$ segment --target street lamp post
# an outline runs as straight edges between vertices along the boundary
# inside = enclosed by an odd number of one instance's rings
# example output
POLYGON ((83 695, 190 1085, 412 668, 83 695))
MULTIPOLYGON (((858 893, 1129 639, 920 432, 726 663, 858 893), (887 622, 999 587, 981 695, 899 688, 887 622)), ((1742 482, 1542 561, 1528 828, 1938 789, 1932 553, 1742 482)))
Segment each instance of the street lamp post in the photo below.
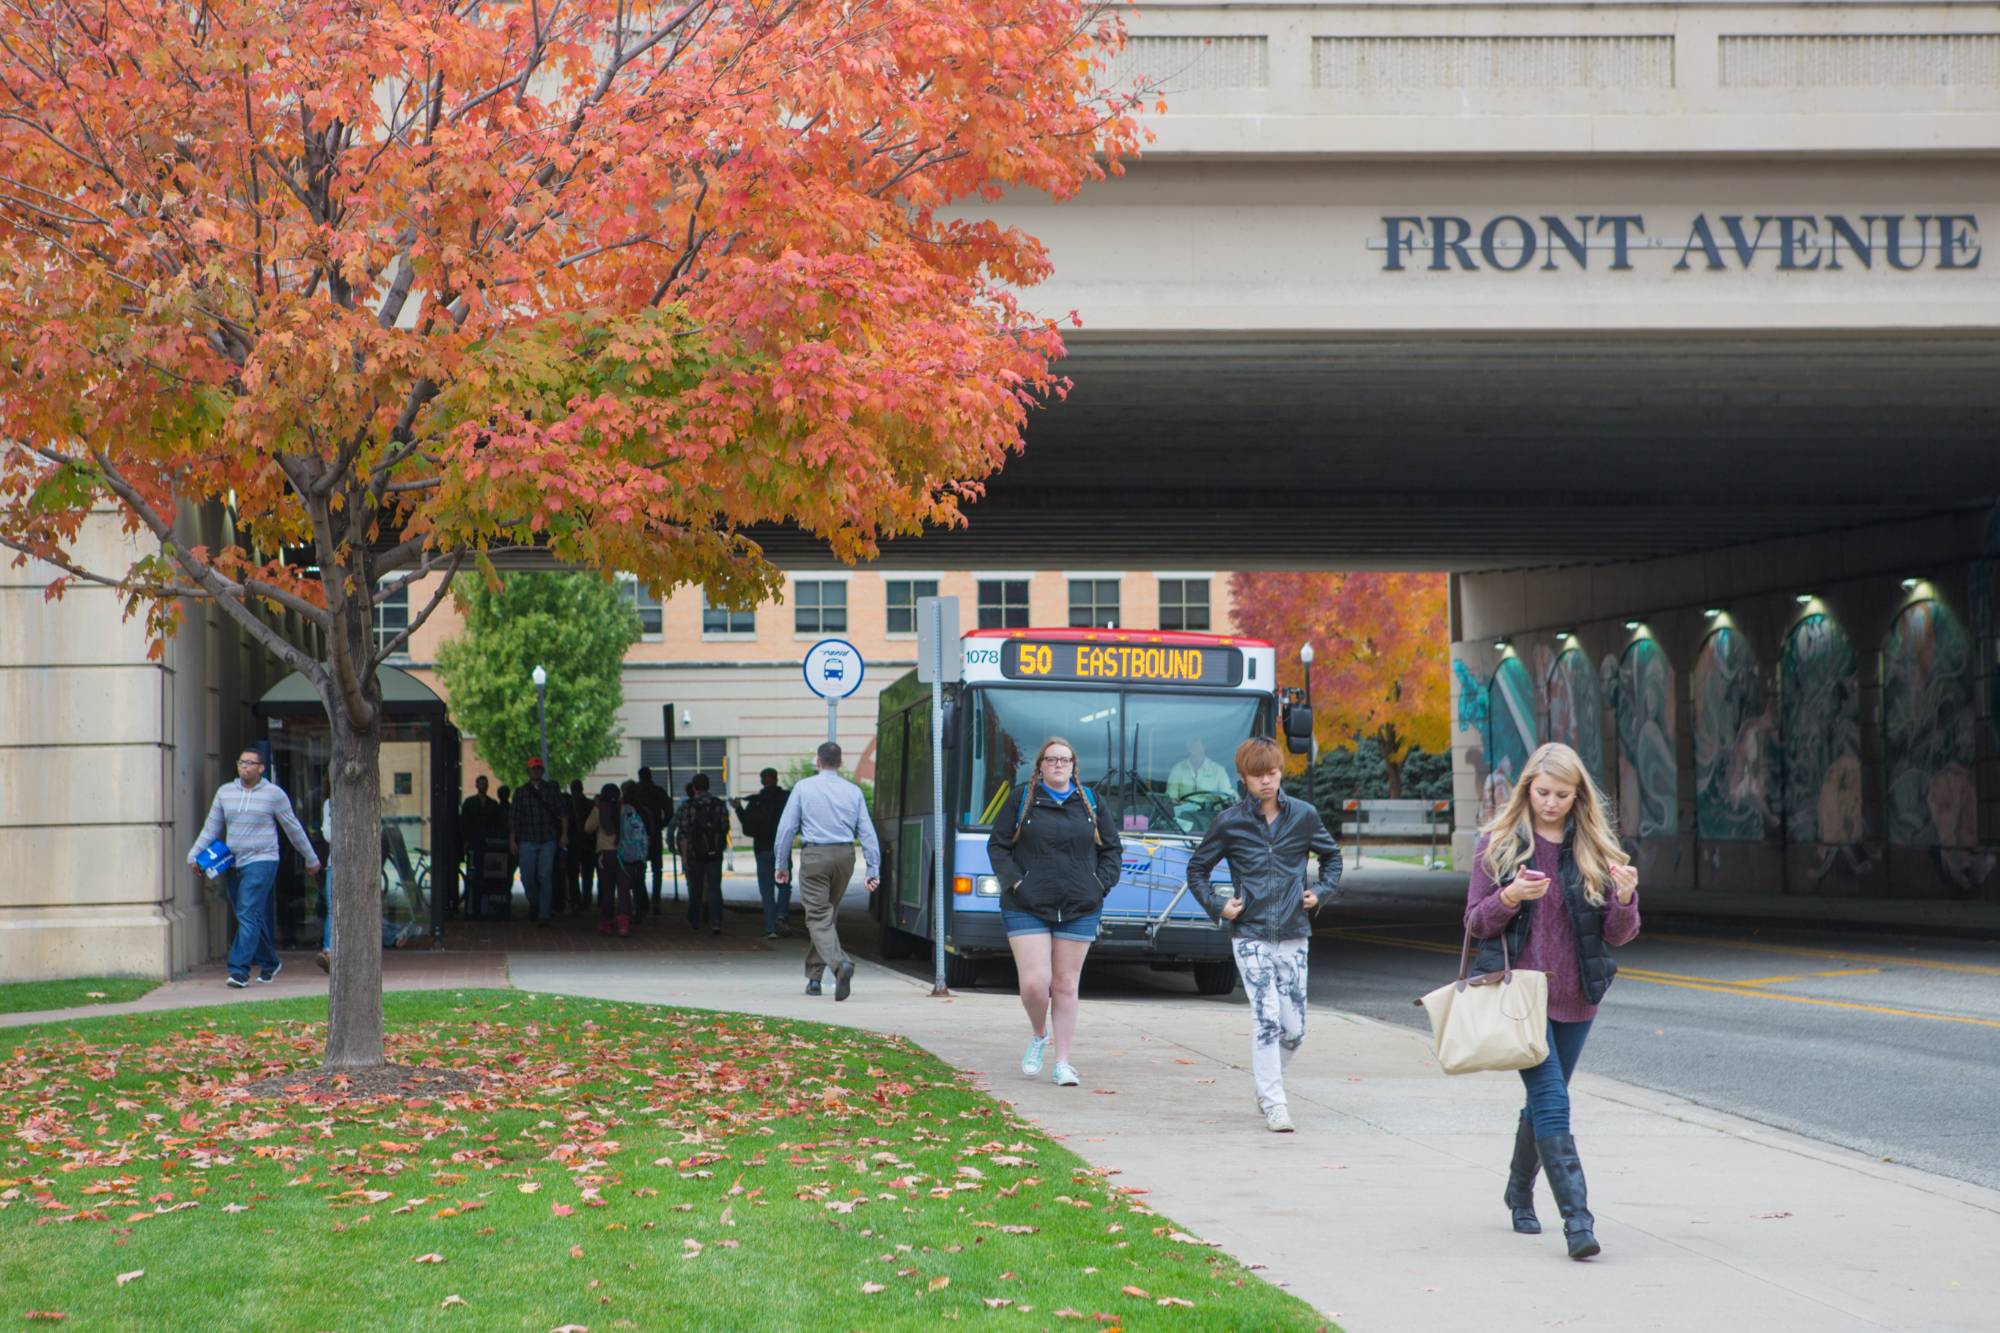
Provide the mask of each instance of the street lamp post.
MULTIPOLYGON (((1314 651, 1310 641, 1302 642, 1299 652, 1304 678, 1304 705, 1310 715, 1311 709, 1311 666, 1314 659, 1314 651)), ((1316 743, 1311 743, 1308 750, 1307 786, 1309 803, 1317 811, 1316 788, 1316 743)))
POLYGON ((533 668, 531 677, 536 691, 540 745, 540 755, 545 774, 548 767, 548 751, 545 702, 548 674, 540 664, 533 668))

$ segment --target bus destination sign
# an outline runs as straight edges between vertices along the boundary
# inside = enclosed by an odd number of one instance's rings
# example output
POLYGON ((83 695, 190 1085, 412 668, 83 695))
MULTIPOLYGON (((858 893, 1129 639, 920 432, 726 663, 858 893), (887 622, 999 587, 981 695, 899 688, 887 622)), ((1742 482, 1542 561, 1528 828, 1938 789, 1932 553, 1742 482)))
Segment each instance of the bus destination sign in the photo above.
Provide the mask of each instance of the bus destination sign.
POLYGON ((1234 687, 1242 682, 1243 655, 1237 648, 1178 644, 1104 643, 1066 641, 1044 642, 1025 640, 1005 640, 999 660, 1003 677, 1027 680, 1082 681, 1145 684, 1174 684, 1234 687))

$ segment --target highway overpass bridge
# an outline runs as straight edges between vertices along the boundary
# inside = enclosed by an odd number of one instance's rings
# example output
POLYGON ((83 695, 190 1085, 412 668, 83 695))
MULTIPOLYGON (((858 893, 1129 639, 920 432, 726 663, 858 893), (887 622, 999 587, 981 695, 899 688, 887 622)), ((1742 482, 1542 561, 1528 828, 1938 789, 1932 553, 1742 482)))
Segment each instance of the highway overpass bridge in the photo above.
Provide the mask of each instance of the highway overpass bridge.
MULTIPOLYGON (((1018 565, 1023 551, 1061 552, 1063 566, 1420 567, 1451 570, 1458 825, 1467 830, 1539 740, 1574 742, 1613 793, 1656 899, 1753 911, 1806 896, 1829 915, 1889 898, 1933 904, 1946 920, 2000 920, 2000 680, 1993 609, 2000 590, 2000 256, 1984 253, 2000 236, 2000 10, 1954 3, 1156 3, 1137 16, 1118 73, 1163 78, 1171 105, 1143 162, 1067 204, 1015 198, 1000 213, 1050 242, 1056 274, 1031 300, 1051 316, 1076 311, 1068 400, 1036 414, 1026 445, 959 530, 889 547, 888 565, 1018 565)), ((773 530, 767 544, 792 566, 824 559, 796 537, 773 530)))

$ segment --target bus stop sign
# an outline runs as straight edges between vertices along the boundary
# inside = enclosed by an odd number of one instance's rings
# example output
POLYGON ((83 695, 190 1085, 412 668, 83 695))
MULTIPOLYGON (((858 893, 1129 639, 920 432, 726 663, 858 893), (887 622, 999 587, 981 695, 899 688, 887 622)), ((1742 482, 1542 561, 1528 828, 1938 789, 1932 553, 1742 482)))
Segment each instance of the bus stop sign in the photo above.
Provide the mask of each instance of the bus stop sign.
POLYGON ((864 672, 864 660, 856 647, 845 640, 830 638, 815 643, 807 654, 803 666, 805 681, 811 691, 820 697, 834 700, 849 697, 860 687, 864 672))

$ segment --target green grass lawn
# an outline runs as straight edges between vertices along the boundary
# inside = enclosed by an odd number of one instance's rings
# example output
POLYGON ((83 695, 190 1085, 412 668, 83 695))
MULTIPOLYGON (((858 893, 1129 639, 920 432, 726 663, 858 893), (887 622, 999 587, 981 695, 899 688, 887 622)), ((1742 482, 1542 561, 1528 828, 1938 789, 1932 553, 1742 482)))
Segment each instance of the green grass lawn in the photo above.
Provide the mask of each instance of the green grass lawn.
POLYGON ((494 991, 390 994, 391 1060, 479 1069, 488 1090, 424 1101, 246 1100, 231 1084, 315 1066, 323 1033, 324 1000, 116 1016, 0 1031, 0 1326, 55 1312, 78 1329, 629 1329, 932 1328, 950 1320, 1019 1328, 1308 1329, 1329 1326, 1317 1313, 1179 1228, 903 1039, 803 1023, 494 991))
POLYGON ((136 999, 150 992, 161 983, 156 980, 129 978, 101 977, 51 981, 0 983, 0 1014, 30 1012, 124 1002, 136 999))

